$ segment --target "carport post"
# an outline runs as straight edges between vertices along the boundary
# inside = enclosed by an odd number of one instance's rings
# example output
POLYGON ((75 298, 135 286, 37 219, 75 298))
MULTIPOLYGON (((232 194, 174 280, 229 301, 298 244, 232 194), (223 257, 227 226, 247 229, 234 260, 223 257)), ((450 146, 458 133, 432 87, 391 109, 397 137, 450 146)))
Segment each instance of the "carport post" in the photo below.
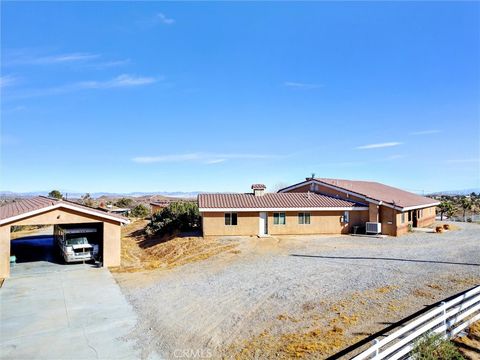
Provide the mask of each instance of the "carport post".
POLYGON ((10 273, 10 225, 4 225, 0 227, 0 278, 5 278, 9 277, 10 273))

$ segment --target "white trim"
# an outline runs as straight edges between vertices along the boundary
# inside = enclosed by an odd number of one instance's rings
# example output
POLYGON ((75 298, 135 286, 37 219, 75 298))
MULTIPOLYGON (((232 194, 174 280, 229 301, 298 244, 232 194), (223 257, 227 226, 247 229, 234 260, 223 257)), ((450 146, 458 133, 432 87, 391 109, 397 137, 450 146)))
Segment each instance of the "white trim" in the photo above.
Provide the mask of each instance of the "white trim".
POLYGON ((0 220, 0 225, 6 224, 28 217, 46 212, 60 208, 64 208, 76 211, 82 213, 92 215, 97 217, 104 218, 117 222, 127 224, 131 222, 127 219, 121 219, 117 217, 111 216, 107 214, 102 214, 98 212, 89 210, 84 208, 82 208, 62 202, 59 202, 54 205, 44 207, 4 219, 0 220))
MULTIPOLYGON (((314 183, 342 192, 346 194, 358 197, 366 201, 377 205, 381 205, 401 211, 406 211, 415 209, 419 209, 434 206, 440 205, 440 202, 436 202, 429 204, 420 205, 405 207, 396 206, 392 204, 370 198, 364 195, 344 189, 344 188, 333 185, 314 179, 313 179, 279 190, 279 193, 283 193, 287 190, 298 188, 309 184, 314 183)), ((326 194, 327 196, 334 197, 333 195, 326 194)))
POLYGON ((279 212, 277 211, 288 212, 316 211, 364 211, 370 209, 367 207, 312 207, 308 208, 199 208, 199 212, 265 212, 271 211, 279 212))
POLYGON ((441 202, 437 202, 429 204, 414 206, 401 208, 401 210, 402 212, 417 209, 422 209, 430 207, 439 205, 440 203, 441 202))

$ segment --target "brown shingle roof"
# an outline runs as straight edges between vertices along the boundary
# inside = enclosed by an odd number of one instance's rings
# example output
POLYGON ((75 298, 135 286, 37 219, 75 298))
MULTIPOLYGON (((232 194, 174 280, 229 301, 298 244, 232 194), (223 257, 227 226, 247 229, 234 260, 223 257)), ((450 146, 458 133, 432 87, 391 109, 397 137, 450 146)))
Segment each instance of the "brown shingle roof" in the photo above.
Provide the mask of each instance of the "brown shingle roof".
POLYGON ((96 213, 100 216, 117 218, 121 222, 128 222, 128 219, 122 216, 105 212, 101 210, 78 204, 70 201, 60 200, 42 196, 38 196, 32 198, 24 199, 12 202, 4 205, 0 207, 0 221, 32 212, 38 210, 52 206, 64 204, 68 206, 77 208, 79 212, 86 211, 96 213))
POLYGON ((376 182, 368 181, 321 178, 316 178, 317 181, 331 185, 359 194, 375 200, 391 204, 402 208, 428 205, 437 203, 437 201, 433 199, 415 194, 410 192, 376 182))
POLYGON ((247 192, 246 194, 199 194, 198 197, 199 208, 204 209, 213 209, 217 208, 224 209, 277 209, 289 208, 293 209, 298 208, 335 208, 360 207, 365 205, 346 200, 313 193, 268 193, 262 196, 256 196, 247 192))

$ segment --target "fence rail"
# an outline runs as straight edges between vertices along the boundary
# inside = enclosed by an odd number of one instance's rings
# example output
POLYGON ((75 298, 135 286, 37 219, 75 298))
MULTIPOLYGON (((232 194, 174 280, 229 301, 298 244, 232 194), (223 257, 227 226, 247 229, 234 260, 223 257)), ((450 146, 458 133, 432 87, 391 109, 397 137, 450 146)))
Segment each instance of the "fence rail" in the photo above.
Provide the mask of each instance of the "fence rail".
POLYGON ((421 336, 430 332, 442 334, 447 338, 452 338, 476 321, 480 320, 480 286, 477 286, 462 294, 446 302, 442 302, 439 306, 414 319, 403 327, 380 340, 375 338, 373 345, 356 356, 351 360, 358 360, 373 359, 377 360, 384 359, 394 360, 401 359, 407 356, 413 348, 415 341, 421 336))

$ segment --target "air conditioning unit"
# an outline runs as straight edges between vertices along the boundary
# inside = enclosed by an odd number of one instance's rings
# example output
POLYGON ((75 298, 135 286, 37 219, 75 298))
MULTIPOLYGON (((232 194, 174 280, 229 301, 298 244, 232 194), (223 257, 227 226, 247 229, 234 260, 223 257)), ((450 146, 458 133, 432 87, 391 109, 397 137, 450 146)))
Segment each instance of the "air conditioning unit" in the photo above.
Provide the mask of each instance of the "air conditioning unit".
POLYGON ((381 223, 371 222, 367 222, 366 225, 366 233, 369 234, 380 234, 381 232, 381 223))

